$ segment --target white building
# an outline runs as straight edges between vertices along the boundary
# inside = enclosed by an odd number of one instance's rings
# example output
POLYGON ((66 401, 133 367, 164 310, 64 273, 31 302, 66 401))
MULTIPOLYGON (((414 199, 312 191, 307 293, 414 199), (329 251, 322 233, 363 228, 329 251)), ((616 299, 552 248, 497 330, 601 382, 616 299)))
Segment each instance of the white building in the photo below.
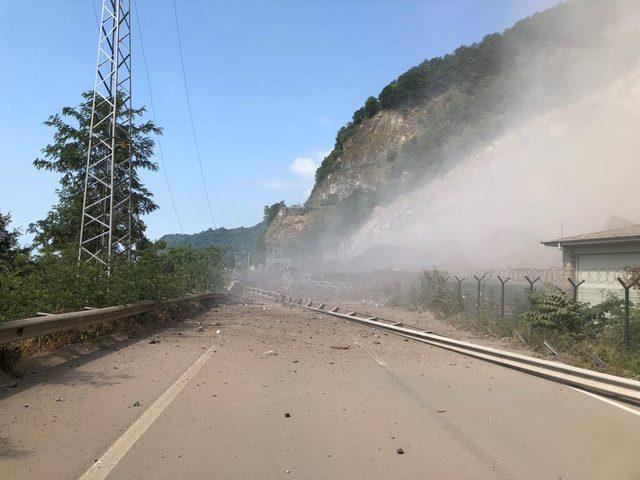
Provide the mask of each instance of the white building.
MULTIPOLYGON (((628 227, 620 228, 542 242, 545 246, 554 246, 560 248, 563 254, 563 265, 565 277, 570 278, 576 283, 584 281, 578 289, 578 300, 592 304, 601 303, 611 293, 621 297, 624 291, 617 278, 625 278, 627 267, 640 267, 640 224, 628 227)), ((631 289, 631 301, 635 303, 640 302, 640 289, 631 289)), ((567 280, 567 289, 573 288, 567 280)))

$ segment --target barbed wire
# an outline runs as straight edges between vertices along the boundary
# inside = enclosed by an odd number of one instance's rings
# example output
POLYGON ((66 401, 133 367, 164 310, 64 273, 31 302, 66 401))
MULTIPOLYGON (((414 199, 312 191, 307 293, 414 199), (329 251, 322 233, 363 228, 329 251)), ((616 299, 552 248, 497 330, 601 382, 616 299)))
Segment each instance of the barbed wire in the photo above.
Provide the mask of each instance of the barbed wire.
MULTIPOLYGON (((571 275, 563 269, 556 266, 549 268, 514 268, 492 269, 480 269, 461 271, 438 270, 438 274, 442 280, 455 280, 472 281, 482 278, 481 282, 499 281, 498 276, 503 280, 508 279, 512 282, 525 283, 538 281, 542 283, 557 285, 563 285, 567 283, 567 278, 571 275)), ((572 280, 579 282, 583 281, 587 284, 610 285, 619 286, 619 278, 625 281, 629 278, 630 273, 626 268, 601 270, 579 271, 572 280)))

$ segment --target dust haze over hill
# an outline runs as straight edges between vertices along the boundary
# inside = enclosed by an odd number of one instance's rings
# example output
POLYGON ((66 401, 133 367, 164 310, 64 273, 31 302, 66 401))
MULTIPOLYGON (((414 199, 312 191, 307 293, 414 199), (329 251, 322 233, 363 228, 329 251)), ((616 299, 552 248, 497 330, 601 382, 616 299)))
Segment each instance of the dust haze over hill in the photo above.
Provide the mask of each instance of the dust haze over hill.
POLYGON ((625 0, 608 2, 585 0, 571 3, 571 13, 556 30, 549 29, 544 40, 547 45, 538 58, 532 58, 527 45, 523 45, 522 56, 516 59, 522 71, 514 78, 520 83, 511 86, 517 94, 508 113, 507 128, 497 137, 463 156, 450 158, 450 169, 383 207, 379 205, 360 229, 346 241, 342 258, 356 265, 361 258, 370 267, 416 267, 434 265, 452 268, 559 265, 559 253, 539 245, 539 241, 560 237, 563 222, 565 236, 601 229, 614 214, 640 223, 640 189, 637 184, 640 174, 640 2, 625 0), (555 36, 564 36, 565 48, 554 57, 555 36), (583 35, 590 25, 598 25, 599 35, 583 35), (570 48, 566 48, 567 33, 576 35, 570 48), (604 8, 608 17, 603 23, 598 23, 604 8))

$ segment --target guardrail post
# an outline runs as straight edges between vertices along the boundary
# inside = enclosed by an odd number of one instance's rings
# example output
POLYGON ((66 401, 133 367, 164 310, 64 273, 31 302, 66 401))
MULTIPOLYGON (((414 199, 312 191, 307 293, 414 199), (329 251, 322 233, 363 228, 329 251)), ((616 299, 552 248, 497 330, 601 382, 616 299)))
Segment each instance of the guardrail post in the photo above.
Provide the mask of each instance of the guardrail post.
POLYGON ((627 284, 621 277, 617 277, 618 282, 621 284, 624 290, 624 319, 625 323, 624 328, 624 341, 626 348, 630 348, 630 290, 637 282, 631 284, 627 284))
POLYGON ((511 279, 510 277, 504 280, 498 275, 497 277, 499 281, 501 284, 501 316, 503 317, 505 316, 504 312, 505 308, 505 284, 511 279))
POLYGON ((570 283, 572 285, 573 291, 573 301, 577 303, 578 294, 578 290, 579 286, 583 284, 585 281, 584 279, 577 283, 576 283, 569 277, 567 277, 567 279, 570 283))
POLYGON ((479 318, 480 314, 480 308, 481 288, 481 284, 482 280, 484 280, 486 276, 485 272, 481 277, 479 277, 474 274, 473 277, 476 279, 477 283, 477 295, 476 310, 476 314, 479 318))

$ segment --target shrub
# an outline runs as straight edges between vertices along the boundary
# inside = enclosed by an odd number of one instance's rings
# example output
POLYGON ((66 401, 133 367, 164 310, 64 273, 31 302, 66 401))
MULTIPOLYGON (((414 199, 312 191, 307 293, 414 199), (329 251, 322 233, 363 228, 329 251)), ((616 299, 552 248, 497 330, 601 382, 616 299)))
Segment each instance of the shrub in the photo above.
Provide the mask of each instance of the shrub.
POLYGON ((445 315, 450 315, 459 312, 461 309, 460 301, 456 294, 447 287, 445 277, 446 274, 436 269, 422 271, 420 278, 420 286, 413 286, 408 296, 409 304, 416 309, 424 309, 445 315))
POLYGON ((575 302, 564 292, 559 287, 552 285, 548 285, 549 293, 536 292, 531 297, 531 310, 521 315, 522 320, 530 325, 531 328, 541 333, 566 333, 577 337, 586 333, 589 314, 588 305, 579 302, 575 302))
POLYGON ((181 296, 189 293, 218 289, 225 283, 224 251, 214 247, 199 249, 184 247, 163 250, 163 244, 153 244, 136 252, 136 257, 133 261, 116 260, 112 266, 111 277, 107 276, 104 269, 88 264, 77 265, 77 251, 71 247, 60 254, 44 253, 21 268, 11 268, 0 264, 0 320, 34 315, 39 311, 55 313, 77 310, 87 306, 98 307, 144 300, 150 300, 181 296))

